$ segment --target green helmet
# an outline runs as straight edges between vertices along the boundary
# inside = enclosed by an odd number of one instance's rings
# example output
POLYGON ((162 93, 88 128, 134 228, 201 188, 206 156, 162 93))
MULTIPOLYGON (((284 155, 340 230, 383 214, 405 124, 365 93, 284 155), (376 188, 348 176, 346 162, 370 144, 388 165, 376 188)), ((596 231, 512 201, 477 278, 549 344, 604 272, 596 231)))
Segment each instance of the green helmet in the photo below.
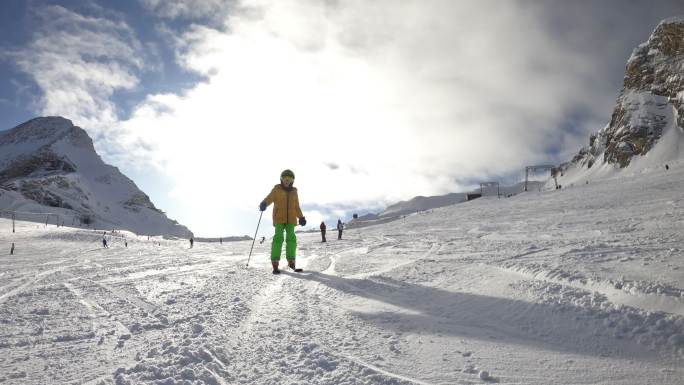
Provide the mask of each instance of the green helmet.
POLYGON ((294 174, 291 170, 287 169, 281 173, 281 178, 286 177, 288 176, 293 178, 294 180, 295 176, 294 174))

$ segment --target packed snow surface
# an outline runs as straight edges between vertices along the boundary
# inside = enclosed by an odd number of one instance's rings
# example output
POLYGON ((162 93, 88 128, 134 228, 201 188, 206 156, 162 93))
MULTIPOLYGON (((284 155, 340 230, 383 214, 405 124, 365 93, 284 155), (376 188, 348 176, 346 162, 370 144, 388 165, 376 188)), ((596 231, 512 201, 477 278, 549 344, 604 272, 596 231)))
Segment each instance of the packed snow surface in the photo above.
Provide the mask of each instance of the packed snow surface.
POLYGON ((245 267, 251 242, 190 244, 124 233, 107 235, 110 249, 101 248, 102 233, 19 221, 13 234, 11 220, 0 220, 0 384, 481 384, 684 384, 684 163, 672 163, 668 172, 662 167, 584 183, 558 191, 530 192, 506 199, 484 198, 409 216, 394 222, 344 232, 342 241, 329 231, 327 243, 321 243, 319 234, 300 234, 298 264, 306 272, 271 275, 268 242, 256 243, 249 267, 245 267), (7 255, 14 241, 14 255, 7 255))

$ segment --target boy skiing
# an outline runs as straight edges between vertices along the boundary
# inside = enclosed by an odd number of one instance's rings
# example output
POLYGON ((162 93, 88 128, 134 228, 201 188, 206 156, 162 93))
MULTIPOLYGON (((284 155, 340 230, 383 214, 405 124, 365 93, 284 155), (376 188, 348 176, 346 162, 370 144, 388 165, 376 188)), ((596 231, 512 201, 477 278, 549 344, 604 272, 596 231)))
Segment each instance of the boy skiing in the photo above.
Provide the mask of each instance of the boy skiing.
POLYGON ((301 226, 305 226, 306 220, 301 210, 298 198, 297 189, 293 187, 294 179, 294 173, 290 170, 285 170, 281 173, 280 184, 275 185, 272 190, 268 195, 260 204, 260 210, 265 211, 269 204, 274 203, 273 216, 273 224, 275 228, 275 234, 273 238, 271 252, 271 258, 273 270, 273 274, 280 274, 279 263, 282 251, 282 245, 284 240, 286 243, 286 258, 288 262, 288 267, 300 273, 303 270, 295 268, 296 248, 296 236, 294 230, 297 223, 301 226), (282 235, 285 230, 285 237, 282 235))

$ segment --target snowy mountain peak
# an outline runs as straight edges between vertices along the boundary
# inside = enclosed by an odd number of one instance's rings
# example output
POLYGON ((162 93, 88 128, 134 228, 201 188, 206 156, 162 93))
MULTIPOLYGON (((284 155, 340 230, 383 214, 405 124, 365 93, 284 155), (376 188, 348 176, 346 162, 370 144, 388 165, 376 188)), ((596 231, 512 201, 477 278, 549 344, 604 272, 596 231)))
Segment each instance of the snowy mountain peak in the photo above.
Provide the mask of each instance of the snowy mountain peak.
POLYGON ((62 117, 39 117, 30 120, 4 133, 0 137, 0 145, 12 143, 16 144, 25 142, 52 141, 58 140, 68 134, 75 129, 81 129, 74 126, 71 121, 62 117))
POLYGON ((661 21, 648 40, 635 48, 627 63, 623 87, 608 125, 591 136, 588 147, 583 148, 567 167, 575 166, 588 170, 597 163, 613 165, 624 169, 636 158, 644 157, 660 144, 662 148, 649 156, 662 162, 683 157, 678 143, 684 142, 682 127, 684 127, 684 17, 675 17, 661 21))
POLYGON ((84 223, 101 228, 127 229, 142 234, 188 237, 193 235, 188 229, 171 220, 150 201, 149 197, 115 167, 105 164, 95 151, 92 140, 85 130, 73 125, 70 120, 60 117, 44 117, 33 119, 10 130, 0 134, 0 208, 28 212, 54 213, 61 216, 70 223, 84 223))

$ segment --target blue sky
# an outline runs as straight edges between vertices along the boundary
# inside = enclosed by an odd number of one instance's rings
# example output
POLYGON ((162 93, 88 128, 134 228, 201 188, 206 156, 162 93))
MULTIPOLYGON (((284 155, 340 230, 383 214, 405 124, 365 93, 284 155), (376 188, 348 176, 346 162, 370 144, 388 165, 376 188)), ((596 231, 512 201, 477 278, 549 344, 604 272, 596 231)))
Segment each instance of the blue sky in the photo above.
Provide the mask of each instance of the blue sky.
MULTIPOLYGON (((134 30, 134 37, 154 49, 147 53, 145 59, 147 68, 142 70, 139 78, 140 84, 133 89, 119 90, 111 96, 122 119, 130 114, 132 108, 150 93, 165 92, 177 92, 191 87, 204 78, 195 73, 181 69, 175 62, 173 48, 166 43, 157 29, 153 13, 147 10, 140 1, 132 0, 101 2, 76 0, 72 1, 51 1, 32 0, 28 1, 11 1, 3 3, 0 18, 3 35, 0 46, 5 54, 28 45, 35 36, 35 32, 46 26, 41 13, 50 7, 62 7, 78 15, 91 16, 123 21, 134 30)), ((3 101, 0 105, 0 128, 5 129, 10 128, 35 116, 41 107, 40 98, 42 94, 30 75, 18 70, 12 59, 6 57, 0 62, 1 80, 0 97, 3 101)), ((192 22, 183 20, 171 21, 164 23, 174 30, 182 30, 192 22)))
POLYGON ((254 210, 285 168, 295 169, 304 211, 311 224, 378 209, 401 199, 459 191, 479 180, 509 180, 518 176, 524 165, 564 161, 589 141, 587 136, 607 123, 621 87, 625 64, 634 46, 645 41, 661 19, 684 14, 682 1, 427 1, 199 0, 51 1, 3 1, 0 20, 0 129, 8 129, 37 115, 63 115, 88 131, 105 161, 120 168, 164 211, 202 236, 250 234, 259 214, 254 210))

